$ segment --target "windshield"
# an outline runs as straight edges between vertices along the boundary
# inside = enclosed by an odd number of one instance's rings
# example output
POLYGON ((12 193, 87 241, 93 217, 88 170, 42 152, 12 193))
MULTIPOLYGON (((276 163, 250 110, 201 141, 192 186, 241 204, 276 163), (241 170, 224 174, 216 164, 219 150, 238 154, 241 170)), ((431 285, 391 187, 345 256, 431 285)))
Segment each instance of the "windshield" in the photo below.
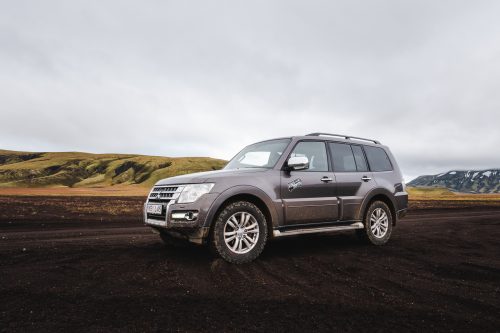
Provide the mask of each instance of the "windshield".
POLYGON ((279 139, 277 140, 272 140, 258 143, 248 146, 238 153, 227 165, 224 169, 228 170, 246 168, 272 168, 274 167, 288 145, 291 139, 279 139))

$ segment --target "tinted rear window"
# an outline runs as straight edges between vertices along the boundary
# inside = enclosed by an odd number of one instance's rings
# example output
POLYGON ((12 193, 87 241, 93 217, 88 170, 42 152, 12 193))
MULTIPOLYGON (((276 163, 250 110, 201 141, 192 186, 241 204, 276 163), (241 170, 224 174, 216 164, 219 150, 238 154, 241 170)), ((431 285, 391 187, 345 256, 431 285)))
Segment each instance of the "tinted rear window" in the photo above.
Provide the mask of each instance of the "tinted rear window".
POLYGON ((368 161, 371 171, 392 171, 392 165, 388 156, 385 151, 381 148, 368 146, 364 146, 364 148, 368 161))
POLYGON ((361 147, 353 145, 352 148, 354 155, 355 160, 358 173, 359 172, 364 172, 368 171, 368 167, 361 147))
POLYGON ((333 163, 334 171, 339 172, 356 172, 356 165, 353 153, 350 145, 346 144, 333 143, 329 143, 332 154, 333 163))

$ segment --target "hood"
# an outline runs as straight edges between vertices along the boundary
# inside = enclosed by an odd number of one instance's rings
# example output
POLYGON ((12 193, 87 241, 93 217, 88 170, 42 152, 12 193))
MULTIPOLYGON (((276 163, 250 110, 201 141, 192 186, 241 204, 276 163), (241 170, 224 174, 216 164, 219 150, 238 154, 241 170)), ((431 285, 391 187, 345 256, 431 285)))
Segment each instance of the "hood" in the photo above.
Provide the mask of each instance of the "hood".
POLYGON ((163 179, 158 181, 155 185, 165 185, 188 184, 198 183, 213 182, 217 182, 217 180, 222 178, 237 177, 243 175, 247 175, 250 173, 259 173, 264 172, 270 170, 265 168, 252 168, 250 169, 219 170, 204 172, 195 173, 172 177, 163 179))

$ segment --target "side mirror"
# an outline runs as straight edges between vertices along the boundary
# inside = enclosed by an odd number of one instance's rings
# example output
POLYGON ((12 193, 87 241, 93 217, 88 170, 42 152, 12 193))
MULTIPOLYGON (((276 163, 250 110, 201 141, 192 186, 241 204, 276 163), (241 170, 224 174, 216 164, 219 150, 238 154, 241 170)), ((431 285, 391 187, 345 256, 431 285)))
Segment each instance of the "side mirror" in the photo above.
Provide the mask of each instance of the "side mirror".
POLYGON ((309 168, 309 161, 307 157, 303 156, 292 156, 294 157, 290 157, 287 164, 289 169, 298 171, 299 170, 305 170, 309 168))

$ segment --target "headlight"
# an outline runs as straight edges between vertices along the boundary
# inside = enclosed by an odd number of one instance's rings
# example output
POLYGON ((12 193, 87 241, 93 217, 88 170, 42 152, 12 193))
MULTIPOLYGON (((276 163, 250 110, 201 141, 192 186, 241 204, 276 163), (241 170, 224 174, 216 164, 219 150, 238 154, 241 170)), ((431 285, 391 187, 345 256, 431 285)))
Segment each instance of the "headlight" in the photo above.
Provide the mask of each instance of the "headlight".
POLYGON ((180 203, 190 203, 195 201, 202 196, 202 195, 210 192, 214 185, 213 183, 206 183, 202 184, 193 184, 185 185, 184 188, 181 193, 177 202, 180 203))

